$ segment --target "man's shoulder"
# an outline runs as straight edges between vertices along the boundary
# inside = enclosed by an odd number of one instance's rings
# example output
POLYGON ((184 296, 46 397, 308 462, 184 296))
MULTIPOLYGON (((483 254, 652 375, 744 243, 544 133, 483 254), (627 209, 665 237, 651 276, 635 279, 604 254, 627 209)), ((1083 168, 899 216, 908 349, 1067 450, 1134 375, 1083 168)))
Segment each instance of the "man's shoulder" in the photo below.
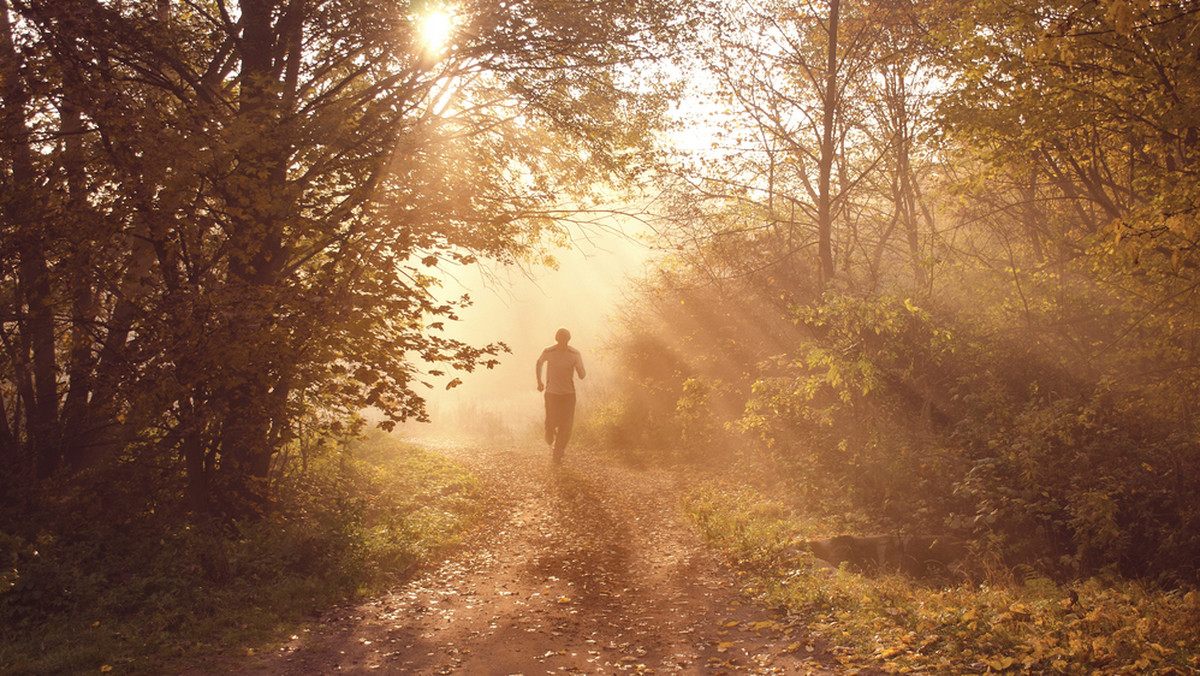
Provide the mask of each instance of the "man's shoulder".
POLYGON ((574 347, 566 346, 565 350, 556 344, 546 347, 542 352, 543 356, 556 353, 564 353, 572 355, 581 355, 580 351, 574 347))

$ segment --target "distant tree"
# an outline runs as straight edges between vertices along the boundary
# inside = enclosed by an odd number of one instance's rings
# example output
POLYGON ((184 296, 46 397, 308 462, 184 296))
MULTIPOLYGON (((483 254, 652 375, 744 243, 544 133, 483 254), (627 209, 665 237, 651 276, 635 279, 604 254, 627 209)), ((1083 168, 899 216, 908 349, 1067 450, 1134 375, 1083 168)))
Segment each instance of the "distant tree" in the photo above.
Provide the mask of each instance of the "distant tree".
MULTIPOLYGON (((837 273, 848 285, 879 285, 881 275, 889 276, 896 255, 910 267, 913 286, 925 288, 931 213, 923 202, 924 167, 938 160, 937 154, 914 151, 915 138, 930 128, 927 55, 914 6, 904 1, 880 3, 823 3, 739 5, 727 8, 714 22, 712 45, 705 57, 710 77, 727 109, 716 114, 729 127, 721 155, 714 155, 687 183, 711 200, 710 214, 721 200, 741 205, 729 217, 733 228, 757 238, 773 241, 767 258, 749 264, 772 267, 777 279, 792 279, 794 288, 822 289, 837 273)), ((721 230, 707 215, 684 209, 684 230, 721 230)))

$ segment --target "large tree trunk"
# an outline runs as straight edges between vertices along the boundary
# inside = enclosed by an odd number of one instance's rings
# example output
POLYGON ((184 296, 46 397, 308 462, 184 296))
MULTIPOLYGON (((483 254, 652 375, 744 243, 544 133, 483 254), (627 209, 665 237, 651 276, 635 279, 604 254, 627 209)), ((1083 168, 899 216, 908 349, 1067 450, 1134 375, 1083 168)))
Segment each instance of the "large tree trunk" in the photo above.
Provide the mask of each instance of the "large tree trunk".
POLYGON ((205 425, 197 418, 195 410, 190 401, 182 401, 181 406, 181 419, 182 439, 181 444, 187 483, 186 492, 189 508, 192 513, 199 516, 209 515, 211 508, 211 471, 210 440, 205 433, 205 425))
POLYGON ((284 256, 283 229, 287 216, 287 165, 292 149, 282 129, 284 73, 275 57, 275 46, 289 40, 284 27, 273 22, 279 0, 249 0, 242 5, 243 36, 239 44, 241 55, 239 115, 255 133, 238 150, 239 189, 230 195, 238 215, 231 237, 233 248, 241 254, 231 259, 227 287, 228 297, 242 299, 225 330, 232 340, 246 327, 256 327, 256 339, 238 343, 247 353, 237 360, 242 370, 230 374, 231 381, 225 383, 227 400, 219 446, 222 487, 233 491, 234 511, 245 514, 263 511, 266 507, 266 481, 275 449, 271 432, 283 410, 273 404, 271 394, 278 375, 276 347, 262 337, 271 333, 278 320, 274 296, 278 289, 284 256))
POLYGON ((22 199, 6 200, 3 216, 8 225, 20 234, 17 246, 17 311, 20 336, 12 347, 20 354, 14 354, 14 362, 24 364, 27 370, 17 377, 26 379, 26 387, 19 388, 25 401, 28 441, 33 452, 38 476, 44 479, 60 466, 61 448, 58 439, 58 369, 54 339, 53 293, 44 233, 35 212, 38 192, 26 110, 29 94, 19 69, 20 62, 14 44, 7 0, 0 0, 0 64, 0 79, 2 83, 3 151, 10 167, 10 186, 13 194, 22 195, 22 199))
POLYGON ((58 420, 57 360, 55 352, 52 289, 48 265, 39 242, 33 242, 22 249, 20 269, 20 294, 26 306, 25 325, 27 339, 19 349, 28 350, 32 355, 33 402, 27 402, 29 440, 34 453, 39 478, 49 477, 60 467, 62 458, 58 420))

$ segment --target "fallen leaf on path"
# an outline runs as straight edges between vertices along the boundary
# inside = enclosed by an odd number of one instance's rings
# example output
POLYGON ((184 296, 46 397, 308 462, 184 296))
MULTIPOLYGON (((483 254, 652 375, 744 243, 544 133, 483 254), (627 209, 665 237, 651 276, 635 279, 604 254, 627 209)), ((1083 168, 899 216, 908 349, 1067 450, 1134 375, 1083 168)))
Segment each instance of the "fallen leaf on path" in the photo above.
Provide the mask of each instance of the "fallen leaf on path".
POLYGON ((759 621, 751 624, 750 627, 752 631, 761 631, 765 629, 775 629, 779 628, 779 624, 774 621, 759 621))

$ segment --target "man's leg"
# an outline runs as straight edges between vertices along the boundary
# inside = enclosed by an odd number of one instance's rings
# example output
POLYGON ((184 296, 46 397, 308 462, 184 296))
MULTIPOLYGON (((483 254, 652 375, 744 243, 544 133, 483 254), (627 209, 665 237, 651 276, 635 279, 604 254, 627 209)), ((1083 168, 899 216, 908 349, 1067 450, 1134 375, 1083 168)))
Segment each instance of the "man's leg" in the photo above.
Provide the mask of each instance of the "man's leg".
POLYGON ((544 395, 545 417, 545 438, 547 445, 553 445, 555 442, 555 431, 556 423, 554 406, 552 400, 554 396, 547 393, 544 395))
POLYGON ((561 407, 558 412, 557 425, 558 425, 553 457, 556 462, 560 462, 563 456, 572 431, 575 406, 575 394, 561 396, 561 407))

